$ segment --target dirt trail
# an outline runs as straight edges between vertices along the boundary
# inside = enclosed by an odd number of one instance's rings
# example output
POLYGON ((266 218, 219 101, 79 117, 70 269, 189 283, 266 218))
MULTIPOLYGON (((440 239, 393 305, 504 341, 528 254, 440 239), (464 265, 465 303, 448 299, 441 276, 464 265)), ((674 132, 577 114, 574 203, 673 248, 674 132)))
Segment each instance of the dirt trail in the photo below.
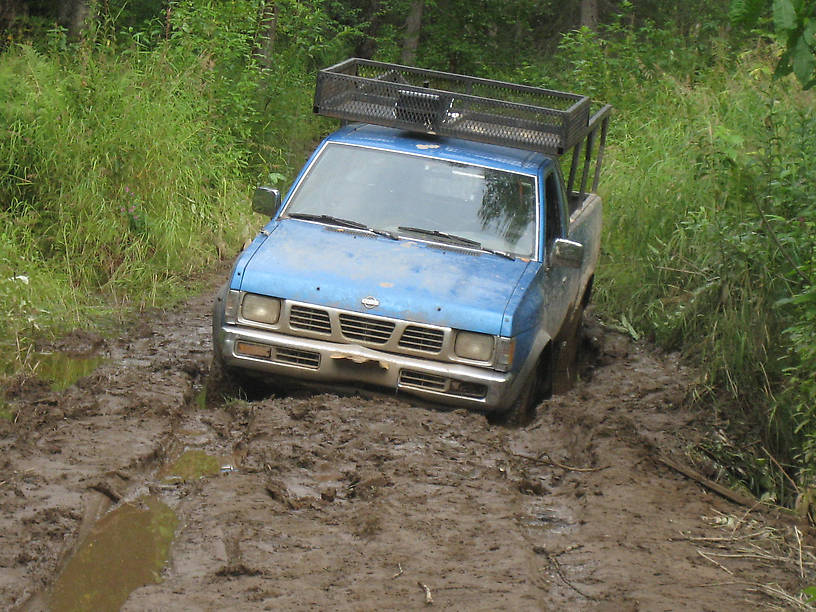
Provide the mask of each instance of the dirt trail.
POLYGON ((520 430, 491 425, 480 415, 418 406, 410 399, 367 393, 357 396, 304 393, 203 407, 199 399, 210 361, 209 293, 173 311, 152 313, 126 335, 109 342, 83 333, 67 337, 59 348, 105 355, 108 362, 60 393, 35 380, 22 381, 7 392, 17 423, 0 422, 0 609, 48 609, 55 578, 99 518, 113 508, 153 496, 174 510, 179 522, 160 582, 132 591, 124 610, 403 609, 423 609, 429 596, 435 608, 478 610, 742 610, 785 605, 784 592, 795 594, 814 577, 809 533, 802 535, 804 555, 800 566, 791 525, 770 523, 710 493, 656 461, 656 449, 677 454, 707 419, 682 407, 691 376, 675 360, 613 334, 603 338, 600 361, 574 390, 540 405, 537 420, 520 430), (224 467, 203 477, 167 478, 169 466, 191 448, 204 451, 224 467))

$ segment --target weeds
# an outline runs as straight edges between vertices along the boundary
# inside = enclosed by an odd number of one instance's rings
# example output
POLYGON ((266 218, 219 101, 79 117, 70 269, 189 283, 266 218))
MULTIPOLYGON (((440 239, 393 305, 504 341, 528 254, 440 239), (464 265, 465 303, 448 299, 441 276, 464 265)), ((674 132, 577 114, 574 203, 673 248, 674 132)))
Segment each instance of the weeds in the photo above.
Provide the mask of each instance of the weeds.
POLYGON ((126 295, 136 308, 165 302, 180 294, 180 279, 189 278, 226 254, 228 244, 237 244, 246 237, 250 217, 245 199, 248 189, 237 170, 245 153, 239 144, 210 123, 211 107, 199 94, 203 84, 191 65, 179 73, 160 52, 126 57, 94 51, 81 51, 79 58, 44 56, 27 45, 7 49, 0 64, 0 124, 6 135, 0 139, 0 299, 6 315, 0 321, 0 335, 6 343, 27 340, 44 329, 54 330, 80 324, 126 295))
POLYGON ((762 593, 785 610, 812 610, 813 587, 808 586, 816 575, 816 555, 797 525, 775 528, 769 527, 767 523, 754 520, 749 509, 740 516, 722 514, 716 511, 714 516, 701 518, 710 526, 720 528, 721 536, 702 536, 681 532, 680 539, 694 544, 698 555, 723 572, 723 578, 733 580, 734 586, 750 591, 762 593), (782 569, 791 574, 785 585, 739 581, 739 563, 747 559, 760 561, 769 567, 782 569))
POLYGON ((0 376, 26 367, 15 355, 36 337, 88 324, 112 313, 170 303, 183 295, 189 280, 197 278, 212 262, 232 256, 258 224, 249 211, 247 196, 258 180, 290 180, 324 124, 311 117, 312 78, 308 65, 325 60, 353 32, 331 37, 332 25, 325 14, 312 24, 313 13, 293 10, 282 13, 278 38, 285 43, 264 68, 259 63, 255 10, 247 4, 190 3, 179 2, 158 21, 144 22, 142 30, 116 25, 117 16, 101 11, 99 20, 76 44, 68 41, 64 28, 43 26, 32 44, 9 43, 0 54, 0 307, 7 316, 0 318, 0 344, 6 357, 0 364, 0 376), (313 37, 307 51, 292 46, 290 38, 313 37))
POLYGON ((587 89, 616 107, 602 189, 605 200, 604 258, 598 271, 597 295, 602 311, 635 334, 645 334, 669 350, 681 350, 704 370, 697 397, 724 421, 739 422, 742 435, 755 430, 756 445, 734 453, 715 441, 705 451, 722 450, 719 460, 736 468, 731 472, 754 491, 792 506, 797 486, 807 486, 815 476, 816 442, 816 294, 813 290, 816 200, 812 159, 816 150, 816 122, 811 113, 816 97, 800 90, 793 80, 772 80, 773 50, 762 46, 735 56, 722 48, 711 48, 709 65, 701 64, 707 54, 680 44, 665 45, 666 32, 647 26, 636 31, 617 22, 600 34, 584 29, 566 35, 561 43, 563 82, 587 89), (775 465, 767 461, 763 448, 780 459, 775 465))

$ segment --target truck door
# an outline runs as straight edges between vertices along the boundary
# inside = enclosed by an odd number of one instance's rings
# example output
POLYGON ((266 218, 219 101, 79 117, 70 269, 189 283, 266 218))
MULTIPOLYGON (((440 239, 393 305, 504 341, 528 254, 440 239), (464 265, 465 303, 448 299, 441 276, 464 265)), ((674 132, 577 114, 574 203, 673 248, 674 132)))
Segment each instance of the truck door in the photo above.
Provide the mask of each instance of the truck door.
POLYGON ((540 324, 550 338, 555 338, 568 311, 577 277, 574 270, 561 267, 552 267, 550 260, 554 239, 567 237, 567 225, 566 204, 560 178, 551 162, 542 168, 540 187, 542 235, 541 244, 542 262, 536 277, 537 288, 541 299, 540 324))

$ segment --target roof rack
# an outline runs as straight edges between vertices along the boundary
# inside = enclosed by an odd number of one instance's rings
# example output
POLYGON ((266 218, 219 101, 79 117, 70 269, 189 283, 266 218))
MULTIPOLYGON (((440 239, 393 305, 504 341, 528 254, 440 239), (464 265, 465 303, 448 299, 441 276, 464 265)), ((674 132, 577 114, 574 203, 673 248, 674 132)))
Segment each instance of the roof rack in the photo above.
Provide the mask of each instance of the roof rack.
POLYGON ((356 58, 352 58, 318 72, 313 112, 343 120, 364 122, 422 132, 561 155, 582 141, 601 119, 605 125, 610 107, 604 107, 590 119, 591 99, 582 95, 356 58))

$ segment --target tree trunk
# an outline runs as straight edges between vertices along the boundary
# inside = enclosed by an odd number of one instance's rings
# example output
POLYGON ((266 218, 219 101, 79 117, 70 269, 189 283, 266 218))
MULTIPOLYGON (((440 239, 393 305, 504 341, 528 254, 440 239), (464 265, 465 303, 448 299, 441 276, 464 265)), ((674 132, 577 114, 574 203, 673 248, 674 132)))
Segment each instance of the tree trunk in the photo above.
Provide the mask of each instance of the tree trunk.
POLYGON ((24 17, 28 15, 28 6, 21 0, 7 0, 3 1, 0 1, 0 33, 5 32, 13 23, 18 17, 24 17))
POLYGON ((96 2, 95 0, 62 0, 58 5, 58 20, 60 24, 67 28, 70 39, 76 39, 80 38, 87 28, 93 15, 96 2))
POLYGON ((598 0, 580 0, 580 25, 585 26, 593 30, 597 30, 599 20, 598 13, 598 0))
POLYGON ((278 8, 277 3, 273 0, 264 2, 261 12, 258 33, 256 56, 259 60, 262 67, 268 69, 272 67, 272 58, 275 44, 278 18, 278 8))
POLYGON ((365 36, 361 37, 356 44, 354 53, 356 57, 367 59, 372 58, 377 49, 377 39, 383 18, 380 8, 381 3, 380 0, 370 0, 364 13, 360 16, 359 21, 370 23, 365 36))
POLYGON ((401 63, 405 65, 410 65, 415 62, 421 28, 422 14, 424 6, 424 0, 414 0, 411 5, 405 24, 405 33, 401 58, 401 63))

